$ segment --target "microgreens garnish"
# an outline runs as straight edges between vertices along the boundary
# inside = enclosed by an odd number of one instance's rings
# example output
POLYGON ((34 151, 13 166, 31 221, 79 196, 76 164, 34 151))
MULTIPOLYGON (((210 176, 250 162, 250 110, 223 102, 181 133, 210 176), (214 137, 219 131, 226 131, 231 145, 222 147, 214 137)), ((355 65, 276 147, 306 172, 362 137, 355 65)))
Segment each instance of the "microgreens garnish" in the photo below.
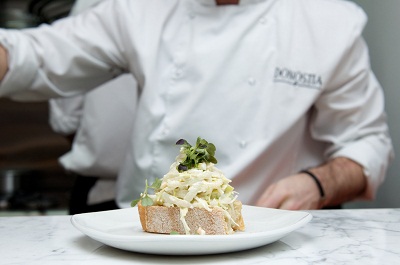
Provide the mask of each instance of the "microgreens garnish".
POLYGON ((161 179, 156 178, 154 182, 149 186, 147 181, 146 179, 145 185, 146 183, 145 189, 143 193, 141 193, 140 198, 132 201, 131 204, 132 207, 136 206, 139 201, 141 201, 141 204, 144 206, 152 206, 154 202, 153 201, 148 195, 148 190, 149 188, 154 190, 156 192, 159 190, 162 182, 161 179))
POLYGON ((217 162, 216 158, 214 157, 216 149, 214 145, 199 137, 198 136, 195 146, 191 146, 185 139, 181 139, 176 142, 177 145, 181 145, 186 156, 185 160, 179 164, 177 168, 179 172, 186 171, 193 168, 197 168, 198 164, 205 162, 210 162, 216 164, 217 162))

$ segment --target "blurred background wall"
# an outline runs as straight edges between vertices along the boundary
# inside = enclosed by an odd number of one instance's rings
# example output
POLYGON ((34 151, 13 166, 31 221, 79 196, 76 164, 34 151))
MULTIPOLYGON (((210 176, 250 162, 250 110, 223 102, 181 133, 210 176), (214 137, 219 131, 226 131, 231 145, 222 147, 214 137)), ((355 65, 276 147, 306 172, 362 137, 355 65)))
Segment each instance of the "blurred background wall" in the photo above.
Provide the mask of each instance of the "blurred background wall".
POLYGON ((399 120, 400 112, 400 44, 400 0, 352 0, 362 7, 367 14, 369 19, 366 28, 364 32, 364 36, 369 46, 371 59, 371 66, 377 77, 383 87, 387 104, 386 108, 388 116, 390 131, 395 149, 396 157, 389 169, 386 180, 379 191, 376 200, 372 202, 357 202, 346 205, 346 208, 353 208, 366 207, 371 208, 376 207, 380 208, 391 207, 400 207, 400 118, 399 120))

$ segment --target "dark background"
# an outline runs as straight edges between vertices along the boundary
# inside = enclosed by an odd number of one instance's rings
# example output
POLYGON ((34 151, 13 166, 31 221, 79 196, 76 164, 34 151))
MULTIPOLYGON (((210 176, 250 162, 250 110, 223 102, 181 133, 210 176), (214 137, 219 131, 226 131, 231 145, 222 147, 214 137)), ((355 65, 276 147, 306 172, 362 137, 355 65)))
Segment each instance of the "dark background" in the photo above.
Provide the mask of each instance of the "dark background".
MULTIPOLYGON (((69 197, 69 192, 73 182, 73 177, 67 175, 58 163, 58 157, 70 150, 70 143, 66 138, 53 132, 48 123, 48 102, 24 103, 17 102, 1 98, 0 103, 0 213, 4 214, 29 213, 49 214, 49 211, 60 210, 66 210, 69 197)), ((50 23, 56 19, 67 15, 74 1, 64 0, 49 1, 45 0, 36 1, 26 0, 0 0, 0 28, 23 28, 36 26, 42 23, 50 23)))

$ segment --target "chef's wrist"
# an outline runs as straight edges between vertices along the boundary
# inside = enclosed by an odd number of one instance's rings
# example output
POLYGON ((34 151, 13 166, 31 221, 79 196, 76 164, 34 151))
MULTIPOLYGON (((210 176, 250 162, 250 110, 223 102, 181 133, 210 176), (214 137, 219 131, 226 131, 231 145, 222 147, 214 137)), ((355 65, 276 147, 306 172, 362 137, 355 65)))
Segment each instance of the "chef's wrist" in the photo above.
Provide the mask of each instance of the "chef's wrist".
POLYGON ((314 180, 315 184, 318 189, 320 196, 319 200, 322 201, 326 200, 325 199, 325 190, 323 186, 322 185, 321 180, 320 182, 319 177, 310 170, 308 169, 304 169, 299 172, 307 175, 314 180))
POLYGON ((311 171, 317 177, 324 190, 325 199, 321 202, 321 207, 334 206, 340 205, 362 195, 365 191, 367 186, 367 180, 363 172, 362 166, 350 159, 343 157, 338 157, 330 160, 326 163, 320 166, 313 168, 307 170, 311 171))
POLYGON ((335 205, 338 203, 334 200, 336 200, 335 196, 336 197, 338 186, 336 182, 336 179, 333 172, 332 171, 330 163, 329 162, 318 167, 307 169, 311 172, 317 177, 319 182, 321 186, 324 190, 324 195, 323 199, 320 200, 320 208, 323 208, 328 206, 335 205))

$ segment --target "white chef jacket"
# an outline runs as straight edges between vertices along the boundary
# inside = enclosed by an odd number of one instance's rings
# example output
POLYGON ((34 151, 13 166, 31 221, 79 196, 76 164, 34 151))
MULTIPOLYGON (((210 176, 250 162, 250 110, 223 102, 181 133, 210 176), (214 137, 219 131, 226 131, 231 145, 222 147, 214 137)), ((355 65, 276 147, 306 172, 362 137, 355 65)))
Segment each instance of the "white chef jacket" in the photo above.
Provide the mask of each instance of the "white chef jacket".
POLYGON ((246 204, 253 204, 268 185, 301 169, 316 166, 334 157, 347 157, 361 164, 368 179, 368 187, 362 197, 371 198, 382 181, 392 153, 392 147, 385 118, 383 93, 370 68, 367 48, 361 36, 366 20, 365 14, 354 4, 345 1, 297 0, 241 0, 240 5, 216 6, 214 0, 109 0, 84 15, 60 21, 52 27, 44 26, 37 30, 0 32, 0 41, 10 52, 10 70, 1 84, 0 94, 17 99, 41 99, 61 95, 69 95, 90 89, 124 72, 133 73, 141 91, 129 150, 118 180, 117 199, 121 207, 127 207, 132 199, 137 198, 148 180, 164 176, 180 148, 173 144, 181 137, 193 143, 198 135, 216 145, 217 166, 231 179, 240 199, 246 204))
POLYGON ((130 74, 124 74, 85 94, 74 97, 51 99, 49 103, 49 122, 53 130, 61 134, 75 134, 71 150, 59 158, 59 163, 67 170, 85 176, 100 177, 89 193, 88 204, 98 203, 115 199, 115 188, 116 178, 124 160, 132 133, 137 97, 135 81, 130 74))
POLYGON ((79 96, 67 98, 59 98, 50 100, 49 122, 54 131, 64 135, 76 133, 71 151, 61 157, 60 162, 67 169, 86 176, 96 176, 106 178, 115 178, 124 159, 125 155, 125 151, 132 135, 132 128, 135 114, 136 90, 136 83, 132 76, 125 74, 89 92, 83 96, 79 96))
MULTIPOLYGON (((63 135, 75 134, 71 150, 58 159, 62 166, 68 171, 85 176, 100 177, 88 194, 88 204, 93 204, 115 199, 115 190, 116 178, 123 162, 132 133, 137 97, 136 82, 131 74, 124 74, 83 95, 73 97, 50 99, 49 104, 49 122, 53 130, 63 135), (116 128, 112 132, 109 128, 116 128)), ((72 8, 71 15, 77 15, 104 0, 77 0, 72 8)))

